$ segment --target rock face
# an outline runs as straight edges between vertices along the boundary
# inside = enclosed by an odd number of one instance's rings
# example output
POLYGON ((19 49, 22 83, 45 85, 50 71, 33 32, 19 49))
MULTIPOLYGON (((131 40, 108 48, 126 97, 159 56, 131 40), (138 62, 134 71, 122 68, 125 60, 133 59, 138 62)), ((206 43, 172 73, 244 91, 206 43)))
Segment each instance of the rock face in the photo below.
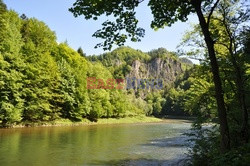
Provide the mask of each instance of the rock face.
MULTIPOLYGON (((147 79, 151 81, 157 80, 161 80, 164 87, 173 85, 179 75, 185 71, 190 62, 189 60, 184 58, 179 58, 174 52, 170 52, 163 48, 156 49, 151 51, 147 53, 143 53, 142 51, 133 49, 129 47, 121 47, 111 52, 97 56, 87 57, 91 61, 97 61, 101 62, 104 66, 108 67, 114 76, 114 78, 127 78, 134 79, 132 78, 141 79, 147 79)), ((153 84, 155 82, 150 82, 153 84)), ((133 89, 138 89, 137 87, 133 89)))
POLYGON ((171 58, 164 59, 164 60, 160 58, 156 58, 147 63, 140 62, 139 60, 135 60, 132 64, 132 69, 128 75, 126 77, 134 78, 132 77, 134 77, 138 79, 162 79, 165 86, 166 85, 172 83, 176 80, 176 78, 179 74, 183 72, 182 65, 180 61, 174 60, 171 58))

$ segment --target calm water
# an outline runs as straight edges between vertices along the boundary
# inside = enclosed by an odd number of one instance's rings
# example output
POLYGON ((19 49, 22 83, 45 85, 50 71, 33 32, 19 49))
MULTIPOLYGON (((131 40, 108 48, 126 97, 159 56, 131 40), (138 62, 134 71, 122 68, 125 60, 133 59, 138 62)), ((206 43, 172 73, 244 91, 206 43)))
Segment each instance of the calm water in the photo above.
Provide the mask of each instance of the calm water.
POLYGON ((183 158, 186 151, 186 137, 180 135, 190 128, 190 123, 177 122, 172 124, 168 123, 142 124, 112 125, 81 126, 69 127, 55 127, 12 129, 0 129, 0 166, 45 166, 96 165, 159 165, 169 165, 173 164, 176 165, 177 160, 183 158))

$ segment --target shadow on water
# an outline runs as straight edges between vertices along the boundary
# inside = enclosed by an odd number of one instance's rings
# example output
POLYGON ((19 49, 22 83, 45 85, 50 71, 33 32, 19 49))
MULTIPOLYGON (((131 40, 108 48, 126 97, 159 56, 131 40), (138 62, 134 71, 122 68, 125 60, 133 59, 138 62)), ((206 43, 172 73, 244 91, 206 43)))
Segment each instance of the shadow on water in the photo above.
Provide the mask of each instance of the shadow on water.
POLYGON ((96 160, 90 163, 89 166, 182 166, 186 165, 186 164, 188 160, 189 159, 185 158, 180 159, 180 158, 168 160, 164 160, 150 159, 141 158, 137 159, 132 159, 114 160, 104 161, 96 160))

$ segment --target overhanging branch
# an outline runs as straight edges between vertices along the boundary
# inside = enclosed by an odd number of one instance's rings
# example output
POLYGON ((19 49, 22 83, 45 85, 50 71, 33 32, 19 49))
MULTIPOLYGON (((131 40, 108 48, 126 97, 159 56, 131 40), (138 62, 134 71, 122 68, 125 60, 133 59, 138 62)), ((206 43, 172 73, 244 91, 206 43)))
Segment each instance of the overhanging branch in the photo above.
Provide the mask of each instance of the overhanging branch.
POLYGON ((212 15, 220 0, 217 0, 214 5, 211 9, 210 14, 209 12, 207 23, 209 28, 209 26, 210 20, 212 15))

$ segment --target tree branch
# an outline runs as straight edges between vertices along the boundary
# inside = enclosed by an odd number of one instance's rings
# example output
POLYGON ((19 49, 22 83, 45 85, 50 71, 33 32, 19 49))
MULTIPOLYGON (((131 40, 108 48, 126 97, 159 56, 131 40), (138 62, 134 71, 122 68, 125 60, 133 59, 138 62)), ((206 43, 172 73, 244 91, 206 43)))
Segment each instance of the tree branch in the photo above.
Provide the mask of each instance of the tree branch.
POLYGON ((211 9, 210 14, 209 12, 207 23, 209 28, 209 26, 210 20, 212 15, 220 0, 217 0, 214 5, 211 9))

